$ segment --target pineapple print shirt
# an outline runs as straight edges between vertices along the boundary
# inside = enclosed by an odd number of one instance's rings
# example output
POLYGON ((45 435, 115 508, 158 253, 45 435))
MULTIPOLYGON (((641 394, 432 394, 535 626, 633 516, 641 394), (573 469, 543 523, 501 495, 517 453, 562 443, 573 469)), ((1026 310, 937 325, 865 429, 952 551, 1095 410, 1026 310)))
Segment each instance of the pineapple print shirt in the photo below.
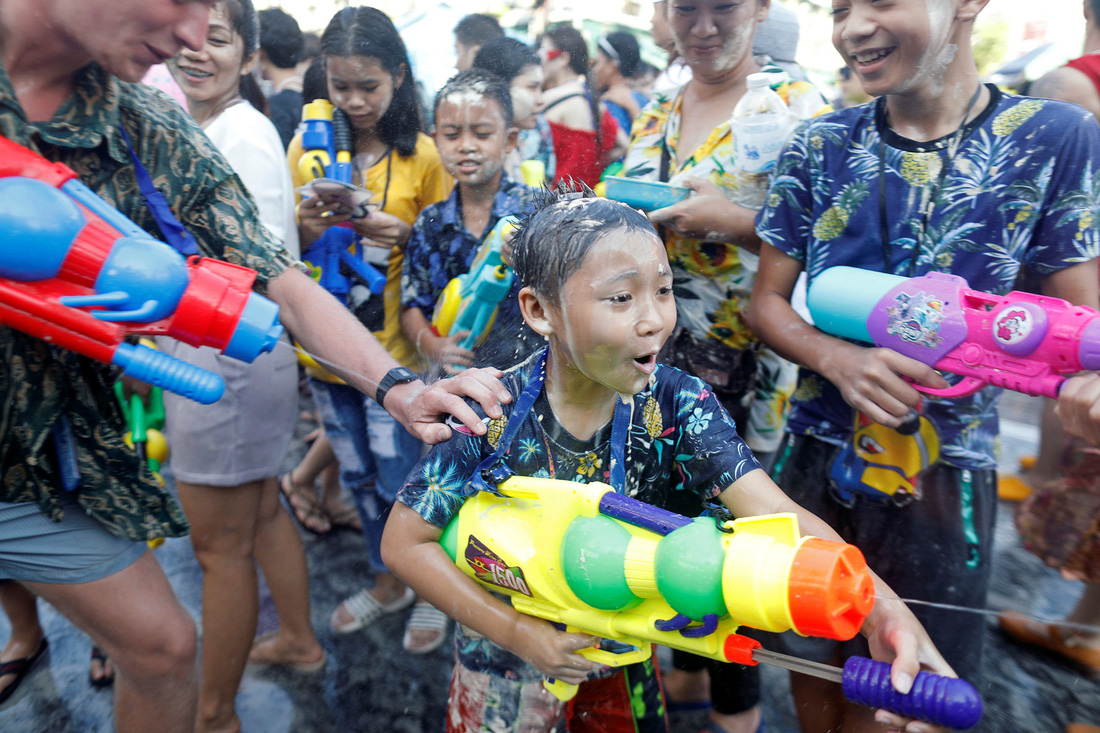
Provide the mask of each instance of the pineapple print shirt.
MULTIPOLYGON (((963 276, 973 289, 999 294, 1010 292, 1023 265, 1041 277, 1098 256, 1100 245, 1100 127, 1092 116, 1076 105, 1004 94, 991 85, 992 98, 986 110, 969 125, 952 161, 947 138, 923 143, 906 139, 889 130, 878 102, 844 110, 804 123, 784 150, 756 225, 761 239, 802 262, 811 282, 826 268, 841 265, 884 271, 878 190, 880 140, 885 143, 886 214, 893 274, 913 277, 937 270, 963 276), (943 166, 951 164, 939 187, 943 166)), ((999 388, 988 388, 968 398, 924 402, 923 411, 939 433, 942 460, 958 468, 994 469, 999 388)), ((855 416, 836 388, 818 374, 802 369, 787 430, 844 442, 849 441, 855 416)))
MULTIPOLYGON (((674 290, 678 312, 678 325, 688 328, 697 339, 712 339, 736 350, 758 341, 741 314, 748 303, 759 257, 732 244, 694 239, 665 230, 665 244, 674 275, 674 290)), ((754 209, 751 191, 742 191, 735 161, 733 140, 728 120, 716 127, 705 142, 683 160, 676 153, 681 121, 681 88, 658 93, 636 118, 621 176, 652 181, 660 180, 662 150, 669 151, 668 183, 679 185, 688 178, 702 178, 718 186, 732 202, 754 209)), ((754 450, 768 452, 777 449, 794 377, 794 366, 766 348, 759 351, 756 392, 745 437, 754 450)), ((832 110, 814 87, 806 82, 791 82, 785 72, 773 65, 763 68, 778 78, 773 87, 797 117, 806 117, 832 110)))
MULTIPOLYGON (((724 409, 703 382, 676 369, 659 364, 648 386, 633 398, 633 407, 625 454, 627 494, 639 500, 692 516, 702 513, 705 499, 713 499, 741 476, 760 467, 724 409)), ((396 498, 433 524, 443 529, 463 506, 465 485, 481 462, 494 453, 515 403, 501 406, 505 414, 497 420, 487 420, 479 404, 467 401, 487 422, 488 434, 478 437, 452 419, 448 422, 456 434, 450 441, 437 445, 413 470, 396 498)), ((535 403, 502 460, 517 475, 585 482, 609 482, 611 421, 588 440, 578 440, 559 425, 543 392, 535 403)), ((513 678, 538 679, 539 673, 516 656, 460 626, 455 638, 461 662, 470 669, 513 678)), ((502 381, 511 394, 520 396, 528 382, 542 351, 505 373, 502 381)))

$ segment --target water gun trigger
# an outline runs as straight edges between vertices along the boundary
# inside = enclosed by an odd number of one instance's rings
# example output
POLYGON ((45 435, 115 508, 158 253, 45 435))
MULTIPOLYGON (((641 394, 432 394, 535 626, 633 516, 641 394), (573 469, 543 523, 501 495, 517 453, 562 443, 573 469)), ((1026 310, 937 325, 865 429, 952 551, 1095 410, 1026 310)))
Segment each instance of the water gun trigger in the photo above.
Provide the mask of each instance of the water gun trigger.
MULTIPOLYGON (((590 661, 610 667, 620 667, 645 661, 651 657, 652 653, 651 644, 643 640, 624 637, 620 637, 612 642, 619 650, 602 648, 603 641, 577 652, 582 656, 590 661)), ((569 628, 568 631, 572 633, 587 633, 580 629, 569 628)))
POLYGON ((941 399, 956 399, 970 396, 989 386, 989 382, 973 376, 966 376, 956 384, 944 389, 938 389, 921 385, 910 378, 906 378, 918 392, 933 397, 941 399))

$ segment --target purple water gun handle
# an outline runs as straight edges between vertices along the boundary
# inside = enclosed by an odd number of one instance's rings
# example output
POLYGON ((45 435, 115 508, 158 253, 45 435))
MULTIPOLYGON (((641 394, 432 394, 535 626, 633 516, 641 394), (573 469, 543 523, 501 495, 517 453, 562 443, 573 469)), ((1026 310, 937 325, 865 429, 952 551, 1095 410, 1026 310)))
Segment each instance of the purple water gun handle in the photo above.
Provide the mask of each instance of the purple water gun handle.
POLYGON ((909 693, 904 695, 896 691, 890 682, 890 664, 860 657, 850 657, 844 665, 842 683, 844 693, 847 699, 853 702, 875 708, 879 708, 935 724, 961 730, 970 728, 978 723, 982 716, 982 702, 978 691, 967 681, 919 671, 909 693))

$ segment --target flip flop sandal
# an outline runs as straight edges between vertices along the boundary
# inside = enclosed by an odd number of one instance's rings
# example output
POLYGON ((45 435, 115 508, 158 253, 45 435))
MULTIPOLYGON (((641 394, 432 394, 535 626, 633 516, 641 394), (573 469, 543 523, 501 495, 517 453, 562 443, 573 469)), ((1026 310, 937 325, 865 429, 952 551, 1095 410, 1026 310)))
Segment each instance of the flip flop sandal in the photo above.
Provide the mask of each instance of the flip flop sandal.
POLYGON ((307 673, 318 671, 324 668, 327 662, 327 655, 323 651, 319 659, 311 662, 287 661, 272 659, 254 659, 253 655, 259 645, 277 636, 278 631, 271 631, 260 636, 253 643, 247 662, 250 667, 262 669, 279 667, 307 673))
MULTIPOLYGON (((113 670, 109 675, 97 678, 92 675, 91 670, 89 670, 89 681, 90 685, 96 688, 103 688, 112 686, 115 680, 115 676, 113 670)), ((105 668, 106 663, 109 661, 107 655, 98 647, 93 645, 91 649, 91 662, 99 662, 101 669, 105 668)))
POLYGON ((35 652, 29 656, 0 663, 0 676, 15 675, 15 679, 5 688, 0 693, 0 703, 4 702, 13 695, 33 666, 48 648, 48 641, 44 637, 35 652))
POLYGON ((394 613, 405 609, 415 601, 416 595, 412 589, 407 587, 402 597, 388 604, 381 604, 370 595, 369 589, 365 588, 345 600, 342 604, 353 617, 352 621, 340 626, 335 625, 330 619, 330 627, 335 633, 344 634, 353 632, 366 627, 382 616, 394 613))
POLYGON ((414 607, 406 626, 402 643, 404 650, 412 654, 427 654, 439 648, 446 640, 449 627, 449 618, 443 613, 429 604, 418 604, 414 607), (424 645, 416 647, 412 646, 412 635, 413 631, 426 631, 439 632, 434 640, 424 645))
POLYGON ((343 503, 340 508, 334 512, 325 511, 325 513, 330 525, 334 528, 340 528, 351 529, 359 532, 363 531, 361 520, 357 511, 354 507, 343 503))
POLYGON ((324 513, 315 495, 311 496, 300 487, 295 484, 291 477, 291 473, 285 473, 279 480, 279 486, 295 518, 302 527, 313 534, 322 535, 330 531, 332 527, 324 513))

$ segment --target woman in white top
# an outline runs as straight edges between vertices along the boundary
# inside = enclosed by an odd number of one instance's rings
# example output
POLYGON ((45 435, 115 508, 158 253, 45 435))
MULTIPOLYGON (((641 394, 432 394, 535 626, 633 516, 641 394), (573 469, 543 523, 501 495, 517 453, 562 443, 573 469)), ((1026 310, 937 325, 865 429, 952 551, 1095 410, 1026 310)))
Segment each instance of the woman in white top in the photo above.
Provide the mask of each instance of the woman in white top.
MULTIPOLYGON (((165 393, 166 422, 172 454, 171 465, 182 505, 192 525, 191 542, 204 573, 202 618, 203 644, 198 730, 239 731, 234 702, 245 665, 252 663, 285 664, 305 670, 320 669, 326 657, 311 628, 307 566, 298 532, 279 500, 278 480, 298 413, 297 366, 292 350, 281 345, 247 365, 206 348, 197 349, 167 339, 160 348, 222 375, 228 385, 224 398, 210 407, 165 393), (258 612, 257 560, 275 601, 280 631, 253 644, 258 612)), ((272 123, 242 97, 242 84, 253 83, 250 74, 258 44, 258 24, 251 0, 226 0, 211 7, 206 42, 200 51, 182 50, 169 66, 185 95, 189 112, 227 159, 258 204, 260 220, 296 256, 299 252, 294 197, 281 141, 272 123)))

